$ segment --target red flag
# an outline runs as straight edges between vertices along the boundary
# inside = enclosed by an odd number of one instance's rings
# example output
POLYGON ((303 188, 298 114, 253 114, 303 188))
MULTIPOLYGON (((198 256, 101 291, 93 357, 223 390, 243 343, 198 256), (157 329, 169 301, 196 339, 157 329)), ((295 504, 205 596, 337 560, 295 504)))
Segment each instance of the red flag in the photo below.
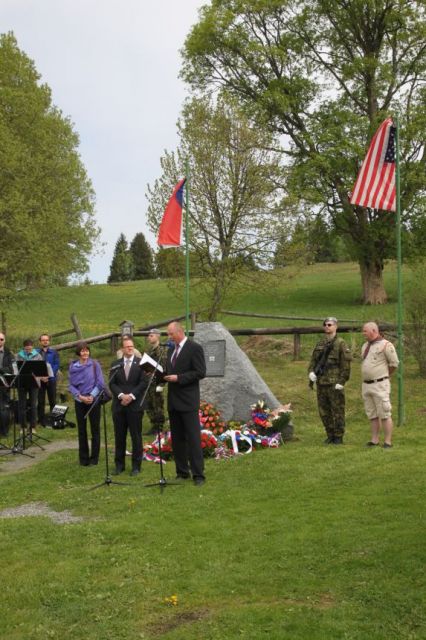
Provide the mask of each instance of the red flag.
POLYGON ((396 129, 393 125, 392 119, 388 118, 384 121, 375 134, 370 145, 367 155, 363 163, 357 178, 350 201, 354 205, 390 211, 396 211, 395 160, 395 135, 396 129))
POLYGON ((159 229, 157 244, 162 247, 168 247, 179 246, 182 244, 181 239, 182 217, 183 191, 186 178, 183 178, 175 187, 172 195, 166 207, 159 229))

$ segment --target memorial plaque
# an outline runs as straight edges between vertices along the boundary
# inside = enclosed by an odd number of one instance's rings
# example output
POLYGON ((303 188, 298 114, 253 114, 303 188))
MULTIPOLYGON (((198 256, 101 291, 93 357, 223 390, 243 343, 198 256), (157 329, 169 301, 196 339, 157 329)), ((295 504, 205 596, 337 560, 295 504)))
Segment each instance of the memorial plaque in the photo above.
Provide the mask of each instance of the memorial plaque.
POLYGON ((225 374, 225 350, 226 340, 216 340, 204 343, 203 347, 206 365, 206 377, 223 377, 225 374))

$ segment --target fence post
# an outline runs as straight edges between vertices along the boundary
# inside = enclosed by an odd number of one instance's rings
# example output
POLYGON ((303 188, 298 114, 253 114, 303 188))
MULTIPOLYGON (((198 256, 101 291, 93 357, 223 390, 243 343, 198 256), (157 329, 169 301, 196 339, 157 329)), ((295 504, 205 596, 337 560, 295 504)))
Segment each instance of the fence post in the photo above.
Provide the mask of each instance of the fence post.
POLYGON ((117 352, 118 348, 118 340, 116 335, 112 335, 110 341, 110 348, 111 354, 115 354, 117 352))
POLYGON ((195 312, 191 312, 191 330, 195 330, 195 326, 197 318, 197 313, 195 312))
POLYGON ((72 313, 71 316, 71 321, 74 328, 74 330, 78 339, 82 339, 82 333, 75 313, 72 313))
POLYGON ((299 333, 294 333, 293 340, 293 360, 297 360, 300 358, 301 346, 301 334, 299 333))
POLYGON ((2 332, 6 335, 6 314, 3 310, 1 313, 1 328, 2 332))

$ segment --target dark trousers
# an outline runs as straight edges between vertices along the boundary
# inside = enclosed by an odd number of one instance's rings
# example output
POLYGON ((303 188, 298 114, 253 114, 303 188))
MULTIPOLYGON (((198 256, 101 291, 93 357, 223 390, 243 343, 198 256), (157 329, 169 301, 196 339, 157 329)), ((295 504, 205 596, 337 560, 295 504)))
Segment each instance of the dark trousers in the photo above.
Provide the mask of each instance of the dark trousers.
POLYGON ((143 411, 133 411, 126 407, 121 407, 113 412, 113 416, 115 440, 115 461, 116 469, 120 471, 125 470, 125 461, 127 433, 130 433, 132 444, 132 470, 140 470, 143 456, 142 445, 142 427, 143 411))
POLYGON ((0 436, 6 436, 8 435, 10 420, 10 398, 8 389, 2 388, 0 391, 0 436))
POLYGON ((87 429, 87 418, 84 418, 92 405, 75 401, 75 412, 77 421, 79 448, 79 458, 80 464, 86 466, 90 464, 97 464, 99 458, 100 444, 100 428, 101 406, 100 403, 93 407, 88 417, 90 423, 91 435, 91 455, 89 449, 87 429))
POLYGON ((169 410, 169 414, 173 452, 175 460, 176 472, 178 476, 187 477, 192 473, 193 478, 204 478, 204 460, 201 445, 201 438, 199 416, 198 410, 185 412, 180 412, 173 410, 169 410))
POLYGON ((38 407, 37 411, 38 415, 38 423, 44 425, 45 423, 45 406, 46 392, 51 412, 56 403, 56 379, 49 379, 48 382, 42 382, 38 392, 38 407))
POLYGON ((27 422, 28 398, 30 403, 29 410, 30 425, 31 429, 35 428, 37 420, 37 410, 38 386, 36 386, 29 389, 22 388, 18 388, 18 416, 19 422, 22 428, 26 428, 27 422))

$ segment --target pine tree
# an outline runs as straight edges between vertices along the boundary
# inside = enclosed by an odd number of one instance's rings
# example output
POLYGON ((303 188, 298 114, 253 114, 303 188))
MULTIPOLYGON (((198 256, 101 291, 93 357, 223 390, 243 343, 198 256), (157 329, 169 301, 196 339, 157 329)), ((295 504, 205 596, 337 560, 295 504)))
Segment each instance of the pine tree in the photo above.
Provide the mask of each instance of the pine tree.
POLYGON ((134 269, 133 274, 133 280, 150 279, 154 278, 154 271, 152 250, 141 231, 135 235, 130 245, 130 252, 132 256, 134 269))
POLYGON ((133 260, 132 255, 129 250, 127 241, 123 233, 121 233, 116 243, 113 258, 110 267, 110 273, 107 283, 131 281, 133 277, 133 260))

